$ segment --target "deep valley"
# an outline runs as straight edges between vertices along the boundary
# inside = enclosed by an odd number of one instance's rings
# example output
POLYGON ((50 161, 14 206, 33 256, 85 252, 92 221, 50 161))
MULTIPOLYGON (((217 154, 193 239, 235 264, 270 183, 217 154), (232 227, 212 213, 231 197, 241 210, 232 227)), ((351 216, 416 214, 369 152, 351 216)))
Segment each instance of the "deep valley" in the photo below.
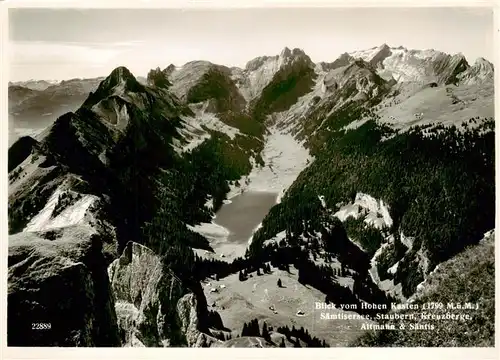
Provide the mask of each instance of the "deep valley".
POLYGON ((483 58, 470 65, 463 55, 383 46, 342 55, 331 62, 314 63, 303 50, 285 48, 277 55, 252 58, 243 69, 198 60, 151 70, 143 79, 121 65, 105 78, 9 85, 9 169, 8 346, 169 347, 494 346, 495 131, 492 64, 483 58), (433 302, 479 303, 470 319, 455 326, 451 320, 435 323, 436 329, 417 333, 379 330, 391 324, 390 315, 413 312, 410 305, 433 302), (51 323, 50 331, 32 330, 32 323, 51 323), (317 303, 331 305, 331 309, 317 309, 317 303))

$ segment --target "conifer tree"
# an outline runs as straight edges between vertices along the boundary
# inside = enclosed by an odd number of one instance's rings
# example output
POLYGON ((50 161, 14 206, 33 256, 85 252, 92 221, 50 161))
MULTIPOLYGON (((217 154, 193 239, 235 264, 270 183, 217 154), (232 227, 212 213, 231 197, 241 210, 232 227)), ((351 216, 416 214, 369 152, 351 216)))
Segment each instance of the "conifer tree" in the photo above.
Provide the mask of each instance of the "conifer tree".
POLYGON ((253 322, 252 327, 252 335, 257 337, 261 336, 258 321, 259 320, 255 319, 251 322, 253 322))

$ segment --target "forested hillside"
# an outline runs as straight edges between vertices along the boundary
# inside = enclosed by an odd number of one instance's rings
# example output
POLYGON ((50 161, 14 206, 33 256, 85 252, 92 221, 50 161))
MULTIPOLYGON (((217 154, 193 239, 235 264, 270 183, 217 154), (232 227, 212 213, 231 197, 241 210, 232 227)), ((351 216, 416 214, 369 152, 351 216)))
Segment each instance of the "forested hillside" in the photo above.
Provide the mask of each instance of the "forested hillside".
MULTIPOLYGON (((255 58, 240 70, 200 60, 150 71, 143 83, 121 65, 99 82, 78 109, 61 116, 36 137, 20 137, 9 150, 9 326, 23 325, 9 337, 9 345, 30 345, 30 313, 45 319, 51 314, 63 313, 53 324, 57 331, 36 334, 33 344, 43 346, 263 346, 325 347, 352 344, 372 346, 389 345, 491 344, 492 338, 493 241, 479 242, 495 225, 495 123, 492 114, 492 66, 485 59, 470 67, 463 56, 385 46, 340 56, 332 63, 314 63, 302 50, 285 48, 279 55, 255 58), (401 332, 362 334, 359 317, 345 324, 353 331, 335 330, 312 309, 317 302, 336 305, 335 315, 364 315, 374 324, 377 314, 392 314, 391 303, 450 301, 463 291, 467 301, 480 302, 483 310, 467 325, 456 327, 468 336, 451 331, 444 337, 423 336, 417 339, 401 332), (51 301, 47 294, 53 291, 68 298, 51 301), (370 307, 365 304, 380 304, 384 309, 370 307), (404 55, 407 63, 394 60, 404 55)), ((16 103, 36 99, 38 92, 15 88, 16 103)))
MULTIPOLYGON (((410 296, 429 270, 480 239, 483 233, 494 227, 494 196, 495 192, 494 171, 494 121, 481 119, 480 127, 469 128, 468 124, 476 120, 472 119, 464 123, 464 129, 436 127, 421 128, 417 127, 400 134, 389 128, 370 121, 353 130, 331 132, 321 149, 315 152, 316 160, 299 177, 286 194, 282 202, 273 209, 263 223, 263 227, 255 235, 250 254, 258 254, 265 240, 284 230, 297 234, 322 230, 325 226, 322 218, 327 216, 318 196, 323 196, 327 209, 335 209, 354 200, 356 193, 367 193, 389 204, 393 224, 391 228, 383 229, 384 236, 393 235, 395 240, 380 255, 378 266, 380 275, 386 278, 391 276, 386 270, 400 260, 399 270, 394 281, 403 283, 403 295, 410 296), (416 238, 410 249, 399 240, 402 233, 407 237, 416 238), (426 253, 429 263, 422 269, 417 253, 426 253)), ((360 221, 347 225, 348 235, 360 243, 372 256, 385 240, 360 221)))

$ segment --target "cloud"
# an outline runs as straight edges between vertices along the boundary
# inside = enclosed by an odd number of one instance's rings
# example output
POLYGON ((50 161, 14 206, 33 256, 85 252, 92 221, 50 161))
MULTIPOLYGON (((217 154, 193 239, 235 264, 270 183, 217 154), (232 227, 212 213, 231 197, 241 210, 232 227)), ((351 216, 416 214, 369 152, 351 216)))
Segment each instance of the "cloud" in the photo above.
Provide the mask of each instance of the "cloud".
POLYGON ((126 66, 136 75, 145 75, 149 69, 157 67, 165 67, 172 63, 176 65, 182 65, 187 62, 196 59, 210 60, 216 62, 225 63, 225 58, 220 49, 228 44, 222 42, 217 46, 213 43, 189 44, 180 39, 174 39, 165 41, 126 41, 102 43, 96 42, 56 42, 34 41, 13 41, 9 42, 10 72, 9 77, 11 81, 34 79, 61 79, 81 77, 107 76, 116 66, 126 66))
POLYGON ((60 42, 26 41, 11 41, 9 44, 10 80, 38 78, 53 79, 60 79, 84 76, 100 76, 105 74, 115 67, 116 63, 130 54, 135 47, 140 46, 140 42, 94 43, 60 42))

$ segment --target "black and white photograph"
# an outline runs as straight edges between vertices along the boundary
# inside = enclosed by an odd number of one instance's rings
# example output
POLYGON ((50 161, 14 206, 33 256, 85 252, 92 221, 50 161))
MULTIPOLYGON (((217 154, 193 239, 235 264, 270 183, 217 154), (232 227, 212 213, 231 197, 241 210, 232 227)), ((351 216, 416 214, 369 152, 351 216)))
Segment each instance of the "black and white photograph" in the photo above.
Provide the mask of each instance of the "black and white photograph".
POLYGON ((324 348, 386 348, 495 348, 495 82, 496 32, 493 6, 401 7, 309 7, 305 2, 300 6, 256 7, 87 7, 16 7, 11 3, 6 9, 8 19, 3 84, 8 99, 2 118, 8 120, 8 134, 4 134, 8 172, 5 252, 7 348, 324 348))

